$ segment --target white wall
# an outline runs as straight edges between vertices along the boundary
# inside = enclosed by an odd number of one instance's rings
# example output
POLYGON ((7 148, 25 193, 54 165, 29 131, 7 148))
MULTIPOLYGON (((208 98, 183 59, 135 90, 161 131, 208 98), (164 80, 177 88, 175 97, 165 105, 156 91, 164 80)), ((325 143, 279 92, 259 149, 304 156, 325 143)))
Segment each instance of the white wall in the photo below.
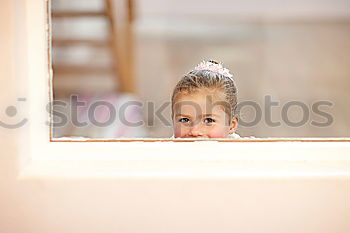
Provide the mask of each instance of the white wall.
POLYGON ((194 16, 223 17, 233 17, 253 19, 286 18, 298 18, 300 17, 308 19, 317 18, 348 18, 350 11, 350 2, 346 0, 296 0, 292 1, 288 0, 266 0, 262 1, 258 0, 248 0, 244 1, 234 0, 217 0, 213 1, 191 0, 141 0, 135 2, 138 7, 138 12, 141 18, 152 15, 165 16, 194 16))

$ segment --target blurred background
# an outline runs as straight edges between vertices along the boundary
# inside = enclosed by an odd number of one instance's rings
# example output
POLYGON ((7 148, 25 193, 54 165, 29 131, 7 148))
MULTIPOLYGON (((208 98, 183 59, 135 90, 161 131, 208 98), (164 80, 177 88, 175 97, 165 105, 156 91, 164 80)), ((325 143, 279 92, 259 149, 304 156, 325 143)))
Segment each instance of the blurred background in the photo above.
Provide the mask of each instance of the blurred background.
POLYGON ((174 87, 179 79, 201 61, 213 59, 221 62, 234 73, 238 91, 238 97, 241 104, 239 134, 243 136, 272 137, 348 137, 350 133, 350 0, 264 0, 218 0, 214 1, 188 0, 52 0, 52 43, 54 110, 69 116, 68 124, 58 124, 65 121, 61 114, 54 114, 54 137, 135 138, 139 137, 166 138, 172 135, 170 99, 174 87), (113 106, 117 110, 115 119, 109 109, 113 106))

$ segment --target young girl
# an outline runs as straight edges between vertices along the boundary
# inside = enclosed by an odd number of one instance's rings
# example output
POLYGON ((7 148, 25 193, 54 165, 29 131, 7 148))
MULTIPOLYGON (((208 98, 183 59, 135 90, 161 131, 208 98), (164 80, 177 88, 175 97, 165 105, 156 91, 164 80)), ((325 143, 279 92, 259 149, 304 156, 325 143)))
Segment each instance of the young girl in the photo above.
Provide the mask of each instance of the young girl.
POLYGON ((238 124, 238 116, 236 111, 237 105, 237 89, 232 75, 230 71, 217 62, 213 61, 201 62, 193 71, 187 74, 179 81, 174 89, 172 96, 172 115, 174 135, 173 137, 178 138, 239 138, 239 135, 235 134, 238 124))

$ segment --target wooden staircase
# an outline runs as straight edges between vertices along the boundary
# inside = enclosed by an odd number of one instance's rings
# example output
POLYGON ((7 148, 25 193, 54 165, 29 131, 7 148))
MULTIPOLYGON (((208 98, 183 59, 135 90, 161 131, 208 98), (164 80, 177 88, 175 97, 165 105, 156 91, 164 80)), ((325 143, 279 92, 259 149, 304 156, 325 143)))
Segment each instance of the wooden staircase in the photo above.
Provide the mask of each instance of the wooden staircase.
POLYGON ((55 74, 68 74, 81 75, 94 74, 96 75, 111 74, 115 77, 119 92, 135 93, 133 65, 133 44, 132 25, 134 17, 134 7, 133 0, 125 0, 125 9, 123 9, 127 18, 121 19, 117 17, 115 4, 118 0, 100 0, 104 2, 104 10, 100 11, 52 11, 52 20, 84 18, 98 17, 106 19, 108 23, 108 37, 104 40, 99 40, 86 38, 72 39, 67 39, 53 38, 52 43, 55 50, 70 46, 78 46, 83 45, 92 49, 97 48, 102 48, 107 50, 111 55, 113 61, 111 67, 92 66, 91 64, 81 65, 60 65, 53 62, 54 77, 55 79, 55 74))

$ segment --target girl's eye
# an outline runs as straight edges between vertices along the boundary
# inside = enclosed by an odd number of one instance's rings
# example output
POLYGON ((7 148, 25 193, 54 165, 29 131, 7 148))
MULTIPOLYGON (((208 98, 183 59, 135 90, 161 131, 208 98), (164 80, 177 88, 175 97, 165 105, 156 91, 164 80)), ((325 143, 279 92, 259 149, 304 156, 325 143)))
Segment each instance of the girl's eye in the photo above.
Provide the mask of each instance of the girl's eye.
POLYGON ((205 118, 204 121, 206 123, 210 123, 208 124, 213 123, 216 121, 214 119, 210 118, 205 118))
POLYGON ((181 118, 180 117, 179 122, 184 123, 188 123, 190 120, 187 118, 181 118))

